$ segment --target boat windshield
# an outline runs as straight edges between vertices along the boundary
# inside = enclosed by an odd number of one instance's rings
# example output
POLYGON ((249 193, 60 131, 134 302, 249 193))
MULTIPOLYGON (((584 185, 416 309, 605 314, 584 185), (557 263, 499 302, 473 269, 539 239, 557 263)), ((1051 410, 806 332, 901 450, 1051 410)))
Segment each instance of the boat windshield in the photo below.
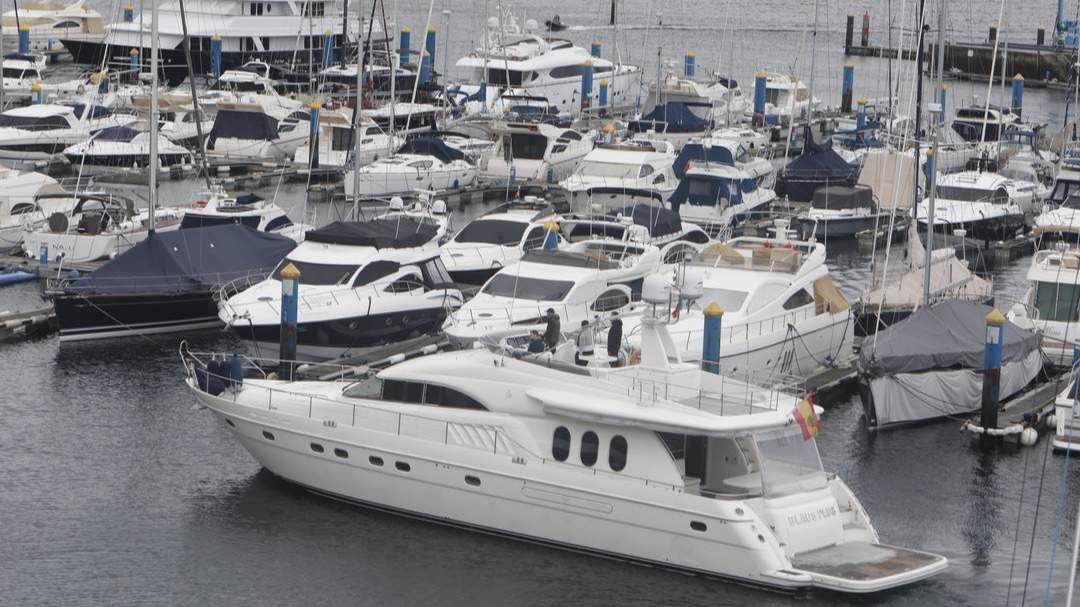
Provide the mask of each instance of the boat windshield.
POLYGON ((1080 208, 1080 182, 1063 180, 1059 179, 1054 185, 1053 189, 1049 197, 1050 200, 1064 206, 1071 208, 1080 208))
POLYGON ((730 312, 742 309, 744 303, 748 295, 748 292, 739 290, 719 288, 708 288, 704 290, 704 296, 701 300, 706 306, 714 302, 718 304, 723 310, 730 312))
POLYGON ((306 285, 337 285, 346 284, 360 266, 353 265, 321 264, 292 260, 287 258, 278 265, 273 274, 274 279, 281 280, 281 271, 290 262, 300 273, 299 283, 306 285))
POLYGON ((791 426, 786 428, 754 435, 758 449, 762 471, 763 486, 766 497, 775 498, 818 490, 827 487, 827 478, 823 469, 819 454, 814 439, 804 440, 799 427, 791 426))
MULTIPOLYGON (((1039 320, 1063 322, 1078 321, 1078 304, 1080 304, 1080 284, 1049 282, 1038 281, 1035 296, 1035 305, 1039 314, 1039 320)), ((1074 271, 1061 277, 1065 279, 1078 277, 1074 271)))
POLYGON ((999 188, 992 190, 988 189, 950 186, 939 185, 937 188, 937 197, 941 199, 955 201, 988 202, 999 204, 1005 204, 1010 200, 1006 188, 999 188))
POLYGON ((506 161, 521 160, 543 160, 547 149, 548 140, 544 135, 536 133, 513 133, 504 138, 503 149, 506 161))
POLYGON ((608 177, 622 179, 628 179, 637 178, 639 173, 639 165, 592 161, 584 161, 579 166, 576 172, 579 175, 589 177, 608 177))
POLYGON ((472 222, 465 226, 455 237, 454 241, 460 243, 470 243, 506 245, 515 245, 519 243, 527 225, 519 222, 497 219, 481 219, 472 222))
POLYGON ((526 300, 555 302, 563 300, 574 286, 575 282, 543 279, 518 276, 500 273, 494 276, 484 287, 482 292, 489 295, 501 297, 507 297, 526 300))

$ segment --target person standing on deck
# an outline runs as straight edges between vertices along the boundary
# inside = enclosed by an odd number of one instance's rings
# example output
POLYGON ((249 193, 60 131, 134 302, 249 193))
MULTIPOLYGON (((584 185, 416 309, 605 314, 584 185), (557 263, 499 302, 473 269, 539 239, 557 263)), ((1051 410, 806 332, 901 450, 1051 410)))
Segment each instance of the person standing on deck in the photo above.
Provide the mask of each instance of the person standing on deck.
POLYGON ((559 341, 561 330, 561 323, 560 318, 555 312, 553 308, 548 308, 543 319, 547 322, 544 334, 544 340, 549 350, 554 353, 559 341))

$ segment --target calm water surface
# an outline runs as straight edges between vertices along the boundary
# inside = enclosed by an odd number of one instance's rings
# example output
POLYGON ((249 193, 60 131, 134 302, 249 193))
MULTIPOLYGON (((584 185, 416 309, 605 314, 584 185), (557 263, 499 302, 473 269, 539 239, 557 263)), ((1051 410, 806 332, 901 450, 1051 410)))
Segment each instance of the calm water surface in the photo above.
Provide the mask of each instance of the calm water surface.
MULTIPOLYGON (((183 386, 173 336, 60 347, 54 338, 0 345, 4 395, 0 400, 0 603, 12 605, 267 605, 271 604, 386 605, 612 605, 782 605, 791 598, 722 583, 455 530, 352 507, 306 493, 265 473, 207 412, 198 410, 183 386)), ((941 553, 952 561, 948 571, 925 583, 865 600, 818 593, 804 604, 971 605, 1037 603, 1051 602, 1063 602, 1079 481, 1064 457, 1046 453, 1047 440, 1030 449, 983 453, 951 421, 873 435, 864 428, 855 399, 831 404, 818 442, 827 469, 838 472, 862 500, 884 541, 941 553), (1062 485, 1069 493, 1063 516, 1058 516, 1062 485)), ((635 61, 655 65, 657 40, 663 40, 662 58, 676 59, 688 48, 698 51, 699 64, 725 62, 733 40, 717 31, 736 25, 734 73, 745 81, 760 66, 786 69, 794 63, 814 6, 809 2, 763 0, 750 9, 740 2, 621 2, 622 21, 639 26, 618 34, 620 51, 635 61), (661 10, 668 32, 646 29, 661 10)), ((843 15, 872 3, 822 3, 816 78, 826 102, 838 101, 843 15)), ((495 3, 458 0, 434 4, 437 25, 451 8, 450 56, 458 56, 479 39, 478 25, 495 3)), ((830 264, 848 295, 864 289, 870 259, 853 247, 830 247, 830 264)), ((601 22, 607 4, 545 1, 528 3, 530 15, 541 20, 558 11, 567 23, 584 27, 601 22)), ((966 37, 977 37, 997 12, 998 4, 976 0, 954 8, 950 26, 966 37)), ((1053 4, 1040 0, 1008 12, 1006 34, 1026 40, 1040 23, 1052 23, 1053 4)), ((301 188, 266 189, 299 220, 314 212, 324 221, 338 215, 328 204, 305 205, 301 188)), ((1028 259, 1020 259, 994 276, 1000 301, 1021 296, 1028 259)), ((882 62, 859 61, 856 94, 876 95, 885 90, 882 62)), ((1060 93, 1031 91, 1028 105, 1044 120, 1058 122, 1063 114, 1060 93)), ((26 308, 39 302, 33 286, 0 289, 0 310, 26 308)), ((428 3, 412 0, 398 5, 400 21, 422 32, 428 3)), ((245 347, 225 334, 211 333, 195 337, 196 347, 232 350, 245 347)), ((583 44, 597 36, 612 50, 616 32, 576 28, 566 35, 583 44)), ((193 184, 167 182, 164 198, 185 199, 193 184)), ((972 98, 986 89, 958 83, 953 90, 972 98)), ((458 225, 483 207, 455 208, 458 225)), ((97 3, 102 12, 114 13, 119 7, 97 3)))

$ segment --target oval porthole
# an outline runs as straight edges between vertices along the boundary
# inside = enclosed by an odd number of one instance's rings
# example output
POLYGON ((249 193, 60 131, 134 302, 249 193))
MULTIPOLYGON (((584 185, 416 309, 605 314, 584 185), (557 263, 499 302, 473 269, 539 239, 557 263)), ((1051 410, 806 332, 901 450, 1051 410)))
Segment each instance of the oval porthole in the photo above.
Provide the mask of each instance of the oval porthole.
POLYGON ((471 475, 465 475, 465 481, 468 485, 475 486, 480 486, 481 482, 479 478, 475 476, 471 475))
POLYGON ((376 466, 383 466, 384 464, 383 459, 377 456, 369 456, 369 463, 376 466))
POLYGON ((335 448, 334 453, 337 457, 346 459, 350 456, 346 450, 339 448, 335 448))
POLYGON ((568 458, 571 444, 571 433, 566 427, 560 426, 554 430, 552 449, 552 454, 555 460, 562 462, 568 458))
POLYGON ((275 435, 268 431, 263 430, 265 431, 262 431, 262 436, 266 439, 271 441, 275 440, 275 435))
POLYGON ((411 470, 411 466, 407 462, 397 461, 394 466, 400 471, 407 472, 411 470))
POLYGON ((612 470, 617 472, 622 470, 626 467, 627 459, 628 445, 626 439, 620 435, 616 435, 611 438, 609 449, 609 466, 612 470))
POLYGON ((698 521, 690 521, 690 528, 696 531, 703 532, 707 530, 707 526, 704 522, 698 521))
POLYGON ((310 447, 313 452, 320 453, 324 453, 324 448, 321 444, 315 443, 310 443, 310 447))
POLYGON ((588 431, 583 434, 582 438, 580 454, 582 464, 586 466, 593 466, 597 460, 599 449, 599 440, 597 434, 591 431, 588 431))

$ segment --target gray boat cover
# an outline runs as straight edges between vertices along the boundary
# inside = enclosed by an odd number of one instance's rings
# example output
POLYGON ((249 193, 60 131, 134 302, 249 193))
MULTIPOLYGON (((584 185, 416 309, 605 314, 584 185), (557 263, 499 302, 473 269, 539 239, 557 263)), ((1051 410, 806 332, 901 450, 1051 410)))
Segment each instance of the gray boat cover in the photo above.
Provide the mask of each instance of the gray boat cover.
MULTIPOLYGON (((875 376, 959 368, 982 369, 986 334, 985 316, 993 309, 987 305, 957 300, 946 300, 918 310, 906 319, 878 333, 875 345, 866 344, 860 352, 860 367, 875 376)), ((1035 332, 1022 329, 1007 321, 1005 325, 1002 350, 1002 363, 1024 361, 1031 352, 1039 349, 1039 338, 1035 332)))

